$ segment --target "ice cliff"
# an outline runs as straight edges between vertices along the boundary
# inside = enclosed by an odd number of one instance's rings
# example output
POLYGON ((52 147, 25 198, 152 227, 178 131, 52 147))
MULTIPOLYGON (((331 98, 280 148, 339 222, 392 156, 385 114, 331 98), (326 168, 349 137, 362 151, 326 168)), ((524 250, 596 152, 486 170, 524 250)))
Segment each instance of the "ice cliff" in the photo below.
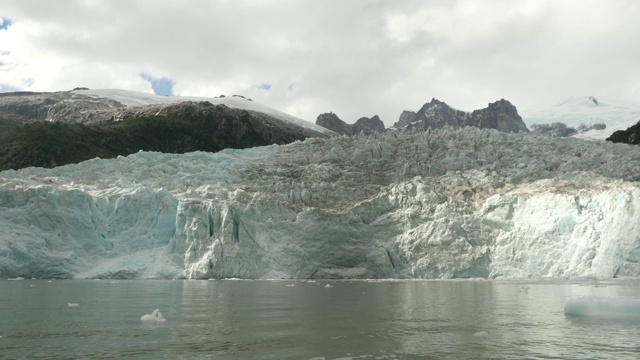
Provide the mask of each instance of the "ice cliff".
POLYGON ((607 277, 640 276, 640 148, 611 143, 507 133, 468 127, 455 130, 447 128, 430 132, 310 139, 292 144, 212 153, 167 154, 143 152, 110 160, 98 159, 51 169, 35 168, 0 172, 0 277, 157 278, 452 278, 607 277))

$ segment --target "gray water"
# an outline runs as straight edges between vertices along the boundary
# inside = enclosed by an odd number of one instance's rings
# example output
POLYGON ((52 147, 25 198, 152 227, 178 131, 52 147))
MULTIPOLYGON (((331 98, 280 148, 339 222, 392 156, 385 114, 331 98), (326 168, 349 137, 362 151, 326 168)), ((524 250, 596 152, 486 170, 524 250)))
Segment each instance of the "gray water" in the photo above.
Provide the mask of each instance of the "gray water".
POLYGON ((403 281, 381 282, 352 281, 182 281, 0 280, 0 359, 355 359, 635 359, 640 357, 640 324, 633 321, 595 321, 567 318, 563 311, 565 300, 582 295, 640 298, 640 283, 636 281, 588 282, 576 283, 475 281, 403 281), (141 323, 140 317, 160 308, 167 322, 155 324, 141 323), (68 303, 78 303, 80 307, 68 307, 68 303))

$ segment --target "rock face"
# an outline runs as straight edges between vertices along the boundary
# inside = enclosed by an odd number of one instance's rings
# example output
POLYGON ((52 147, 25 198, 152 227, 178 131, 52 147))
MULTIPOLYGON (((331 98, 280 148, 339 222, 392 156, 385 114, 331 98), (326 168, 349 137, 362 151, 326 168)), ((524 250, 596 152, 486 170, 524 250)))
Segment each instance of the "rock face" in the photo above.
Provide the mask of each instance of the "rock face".
POLYGON ((474 111, 470 113, 454 109, 445 103, 436 99, 432 99, 431 102, 427 103, 416 113, 408 111, 403 111, 398 122, 393 127, 407 130, 416 129, 422 130, 442 128, 446 126, 457 128, 471 126, 486 129, 493 129, 505 132, 527 132, 529 131, 516 109, 511 103, 506 100, 502 99, 494 103, 490 103, 487 108, 474 111))
POLYGON ((276 144, 284 144, 310 137, 328 137, 336 134, 313 124, 270 109, 240 97, 230 97, 223 99, 212 99, 217 105, 207 101, 178 101, 155 96, 150 94, 127 92, 123 93, 111 90, 108 94, 124 102, 103 96, 92 96, 80 94, 89 90, 76 90, 67 92, 45 93, 12 93, 0 95, 0 170, 21 168, 30 166, 51 167, 87 160, 95 157, 110 158, 141 151, 156 151, 168 153, 183 153, 195 151, 219 151, 226 148, 243 148, 276 144))
POLYGON ((371 134, 375 132, 384 132, 385 128, 384 124, 380 118, 376 115, 370 118, 365 117, 359 118, 353 126, 353 133, 354 135, 358 134, 363 133, 367 135, 371 134))
POLYGON ((355 124, 352 125, 348 124, 342 120, 334 113, 330 112, 319 115, 316 121, 316 125, 318 125, 342 135, 356 135, 361 133, 368 135, 378 132, 384 132, 385 128, 384 124, 376 114, 371 118, 363 117, 357 120, 355 124))
POLYGON ((20 123, 42 121, 76 123, 92 124, 112 121, 117 118, 119 113, 125 111, 125 105, 112 99, 97 99, 87 96, 77 94, 71 91, 35 93, 27 92, 8 93, 0 94, 0 118, 20 123))
POLYGON ((319 115, 316 120, 316 125, 318 125, 335 132, 341 135, 351 135, 351 126, 342 120, 335 114, 332 112, 328 113, 324 113, 319 115))
POLYGON ((615 143, 624 143, 637 145, 640 144, 640 121, 637 124, 630 127, 625 130, 618 130, 611 134, 612 135, 605 140, 615 143))

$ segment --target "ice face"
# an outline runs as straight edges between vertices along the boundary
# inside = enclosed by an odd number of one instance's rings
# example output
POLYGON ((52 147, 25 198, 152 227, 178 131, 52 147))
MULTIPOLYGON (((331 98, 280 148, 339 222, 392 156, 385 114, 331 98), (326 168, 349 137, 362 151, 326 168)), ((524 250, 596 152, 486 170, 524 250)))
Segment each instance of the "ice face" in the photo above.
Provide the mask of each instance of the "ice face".
POLYGON ((287 145, 210 153, 166 154, 143 152, 110 160, 98 159, 51 169, 32 168, 0 172, 0 277, 156 278, 495 278, 640 276, 640 188, 638 184, 638 148, 625 145, 465 128, 460 130, 445 129, 433 132, 311 139, 287 145))

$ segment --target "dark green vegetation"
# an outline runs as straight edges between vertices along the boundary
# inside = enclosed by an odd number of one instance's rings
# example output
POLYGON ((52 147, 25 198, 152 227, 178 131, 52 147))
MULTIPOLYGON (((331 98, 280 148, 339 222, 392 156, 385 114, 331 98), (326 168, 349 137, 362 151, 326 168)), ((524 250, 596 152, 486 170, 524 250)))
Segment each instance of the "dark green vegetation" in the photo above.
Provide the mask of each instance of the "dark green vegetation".
POLYGON ((157 116, 147 116, 97 125, 89 125, 55 122, 34 122, 21 124, 0 118, 0 170, 17 169, 33 166, 38 167, 52 167, 86 160, 97 157, 104 158, 113 158, 119 155, 125 156, 142 150, 169 153, 185 153, 195 151, 205 151, 216 152, 226 148, 244 148, 274 144, 284 144, 318 134, 307 134, 287 123, 263 114, 229 108, 223 105, 204 105, 200 103, 195 106, 183 106, 177 111, 167 112, 157 116))

